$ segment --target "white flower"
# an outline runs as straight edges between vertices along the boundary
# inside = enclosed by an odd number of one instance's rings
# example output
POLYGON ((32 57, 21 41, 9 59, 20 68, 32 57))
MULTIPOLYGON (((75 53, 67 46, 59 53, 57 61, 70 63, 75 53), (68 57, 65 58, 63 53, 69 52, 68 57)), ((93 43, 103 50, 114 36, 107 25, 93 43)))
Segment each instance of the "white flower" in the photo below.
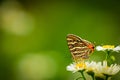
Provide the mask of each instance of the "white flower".
POLYGON ((104 45, 102 46, 96 46, 96 50, 99 51, 104 51, 106 50, 111 51, 109 50, 113 51, 118 52, 120 51, 120 46, 116 46, 116 47, 113 45, 104 45))
POLYGON ((79 62, 81 63, 74 63, 67 66, 67 70, 70 71, 74 72, 72 73, 79 71, 80 70, 84 70, 86 66, 87 65, 83 62, 79 62))
POLYGON ((94 64, 97 64, 93 67, 96 69, 93 69, 93 73, 94 72, 96 76, 101 76, 105 74, 106 75, 112 75, 110 76, 117 74, 120 70, 120 65, 114 64, 110 64, 112 65, 108 66, 107 61, 103 61, 103 63, 101 62, 95 63, 94 61, 94 64))
POLYGON ((101 67, 102 63, 100 62, 97 63, 93 61, 91 62, 86 62, 86 66, 87 64, 86 68, 86 72, 92 72, 96 75, 94 76, 100 76, 98 77, 104 78, 104 75, 101 73, 102 69, 102 65, 101 67))
POLYGON ((93 61, 91 62, 79 62, 75 63, 75 62, 72 64, 68 65, 66 69, 69 71, 76 72, 80 70, 82 70, 86 69, 86 71, 93 71, 95 68, 96 64, 97 63, 93 61))
POLYGON ((115 64, 111 64, 110 66, 107 65, 107 61, 104 61, 103 64, 102 71, 100 71, 104 74, 109 75, 113 75, 117 74, 120 70, 120 65, 115 64))

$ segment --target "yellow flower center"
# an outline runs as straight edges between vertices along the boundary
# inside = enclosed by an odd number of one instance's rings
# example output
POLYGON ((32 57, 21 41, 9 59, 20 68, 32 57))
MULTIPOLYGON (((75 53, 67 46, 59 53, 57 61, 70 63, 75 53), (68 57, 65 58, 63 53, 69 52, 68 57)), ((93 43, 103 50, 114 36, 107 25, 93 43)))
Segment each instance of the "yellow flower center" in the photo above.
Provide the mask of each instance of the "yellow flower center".
POLYGON ((86 64, 82 62, 81 63, 77 63, 76 66, 76 68, 85 68, 86 66, 86 64))
POLYGON ((105 46, 101 46, 105 49, 112 49, 116 47, 113 45, 103 45, 105 46))

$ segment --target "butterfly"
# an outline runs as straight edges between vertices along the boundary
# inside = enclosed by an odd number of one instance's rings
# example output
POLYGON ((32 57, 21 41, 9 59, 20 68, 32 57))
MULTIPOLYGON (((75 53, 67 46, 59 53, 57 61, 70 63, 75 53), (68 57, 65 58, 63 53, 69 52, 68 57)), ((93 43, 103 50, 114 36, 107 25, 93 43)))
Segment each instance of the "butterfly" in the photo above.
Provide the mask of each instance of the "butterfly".
POLYGON ((94 46, 95 48, 94 44, 93 44, 90 42, 81 38, 78 36, 72 34, 68 34, 67 36, 67 40, 68 46, 74 60, 75 61, 77 62, 78 61, 84 60, 89 58, 89 54, 91 54, 94 50, 94 46))

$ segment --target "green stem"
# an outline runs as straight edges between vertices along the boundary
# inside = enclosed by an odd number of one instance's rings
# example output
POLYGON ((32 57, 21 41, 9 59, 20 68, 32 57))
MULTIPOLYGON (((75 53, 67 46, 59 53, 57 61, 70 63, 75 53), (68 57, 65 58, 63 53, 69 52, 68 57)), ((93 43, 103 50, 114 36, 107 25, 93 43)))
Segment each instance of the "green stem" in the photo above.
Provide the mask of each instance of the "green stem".
POLYGON ((105 60, 109 60, 108 59, 110 56, 110 51, 107 51, 105 60))
POLYGON ((92 75, 92 80, 95 80, 94 75, 92 75))
POLYGON ((87 80, 86 79, 84 75, 83 71, 80 71, 81 74, 83 78, 83 80, 87 80))
POLYGON ((108 80, 109 76, 106 75, 106 76, 105 80, 108 80))
POLYGON ((89 74, 92 78, 92 80, 95 80, 95 73, 91 71, 90 71, 86 73, 88 73, 88 76, 89 74))

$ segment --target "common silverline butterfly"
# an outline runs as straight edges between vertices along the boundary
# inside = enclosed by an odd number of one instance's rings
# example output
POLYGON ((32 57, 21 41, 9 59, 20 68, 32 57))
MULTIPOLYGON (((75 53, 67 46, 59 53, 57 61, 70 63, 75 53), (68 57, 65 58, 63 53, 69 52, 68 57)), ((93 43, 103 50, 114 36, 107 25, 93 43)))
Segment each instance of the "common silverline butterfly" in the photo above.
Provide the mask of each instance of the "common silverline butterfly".
POLYGON ((81 38, 78 36, 72 34, 68 34, 67 37, 68 46, 74 60, 75 61, 80 61, 86 59, 90 58, 89 57, 89 53, 90 55, 94 50, 94 46, 95 48, 94 44, 93 44, 90 42, 81 38))

